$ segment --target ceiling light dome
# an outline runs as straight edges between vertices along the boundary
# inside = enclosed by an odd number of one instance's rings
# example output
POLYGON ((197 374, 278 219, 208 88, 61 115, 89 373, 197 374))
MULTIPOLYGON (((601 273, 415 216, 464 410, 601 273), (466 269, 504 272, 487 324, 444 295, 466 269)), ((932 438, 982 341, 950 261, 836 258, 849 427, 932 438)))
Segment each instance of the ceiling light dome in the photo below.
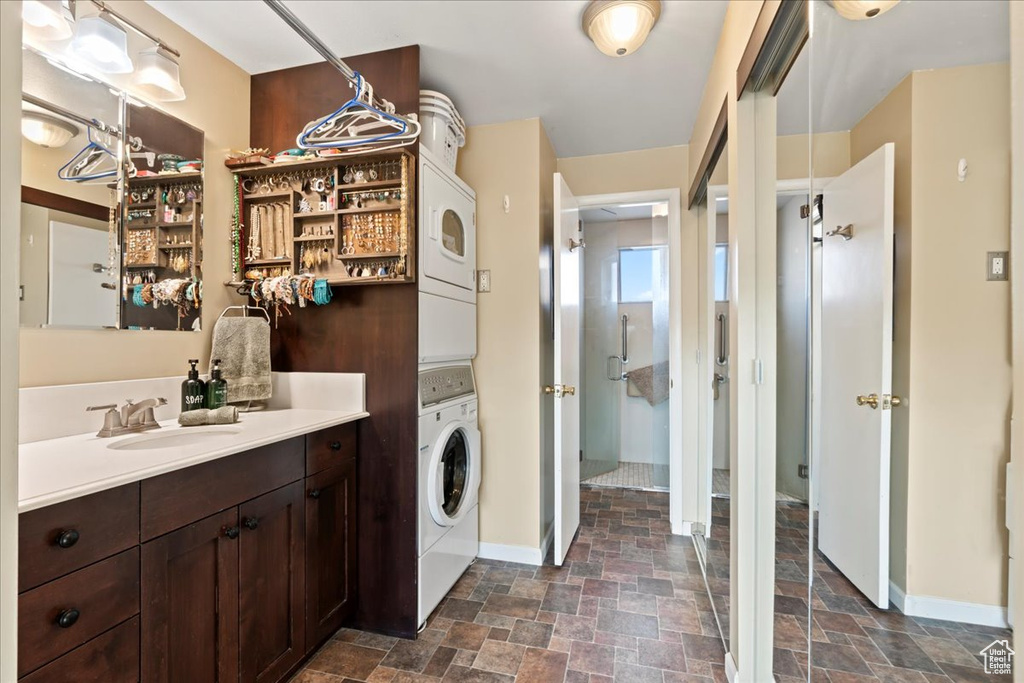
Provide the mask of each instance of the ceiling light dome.
POLYGON ((627 56, 637 51, 644 43, 660 16, 661 10, 661 0, 591 0, 583 15, 583 29, 602 53, 615 57, 627 56))
POLYGON ((141 52, 138 58, 138 67, 133 80, 137 90, 144 94, 161 101, 179 101, 185 99, 185 93, 180 83, 179 65, 172 54, 159 45, 141 52))
POLYGON ((839 15, 848 20, 864 20, 876 17, 886 12, 894 7, 901 0, 832 0, 832 5, 839 15))
POLYGON ((69 47, 70 53, 97 70, 106 73, 130 73, 133 69, 133 63, 127 52, 127 35, 125 30, 104 13, 97 16, 83 18, 78 20, 77 32, 69 47))
POLYGON ((22 5, 22 17, 26 25, 25 30, 26 34, 41 41, 57 41, 66 39, 72 36, 74 21, 69 8, 65 6, 62 0, 25 0, 22 5))
POLYGON ((32 143, 49 148, 59 148, 65 145, 80 132, 78 128, 66 121, 44 114, 32 111, 22 112, 21 128, 23 136, 32 143))

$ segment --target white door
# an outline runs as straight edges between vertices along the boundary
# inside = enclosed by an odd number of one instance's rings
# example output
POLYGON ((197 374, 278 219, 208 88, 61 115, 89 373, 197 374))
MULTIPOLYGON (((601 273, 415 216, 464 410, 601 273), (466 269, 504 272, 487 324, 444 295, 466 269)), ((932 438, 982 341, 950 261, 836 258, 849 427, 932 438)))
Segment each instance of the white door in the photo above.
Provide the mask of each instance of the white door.
POLYGON ((889 142, 824 188, 823 211, 821 348, 822 352, 822 446, 819 477, 819 550, 866 596, 881 608, 888 608, 890 457, 892 395, 894 145, 889 142))
POLYGON ((106 271, 96 272, 95 263, 106 268, 109 260, 108 233, 104 230, 99 230, 57 221, 51 221, 49 237, 49 289, 48 324, 54 326, 98 328, 103 327, 115 327, 117 323, 118 293, 116 289, 102 288, 103 284, 112 281, 106 271))
POLYGON ((572 242, 581 240, 578 202, 560 174, 554 173, 553 279, 554 283, 554 370, 553 385, 545 389, 551 390, 554 403, 555 510, 554 527, 554 557, 556 565, 561 565, 578 529, 580 516, 580 489, 579 466, 580 442, 580 396, 576 395, 580 374, 580 335, 581 313, 580 265, 581 249, 572 247, 572 242))

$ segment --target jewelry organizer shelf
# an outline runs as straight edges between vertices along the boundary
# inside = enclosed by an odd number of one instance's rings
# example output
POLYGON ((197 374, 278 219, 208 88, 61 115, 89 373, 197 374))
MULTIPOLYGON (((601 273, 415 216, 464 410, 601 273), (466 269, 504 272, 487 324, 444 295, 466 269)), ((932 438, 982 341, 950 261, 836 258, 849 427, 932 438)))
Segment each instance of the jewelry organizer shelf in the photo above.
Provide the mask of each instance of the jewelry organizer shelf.
POLYGON ((327 280, 330 286, 405 283, 415 281, 415 226, 413 197, 415 157, 405 149, 361 155, 328 157, 231 170, 238 180, 238 209, 234 240, 234 274, 229 286, 238 286, 269 277, 304 274, 327 280), (383 176, 373 179, 373 173, 383 176), (353 178, 365 178, 363 183, 353 178))
POLYGON ((132 281, 137 277, 146 280, 161 280, 175 278, 200 278, 202 254, 201 236, 202 206, 202 173, 176 173, 129 178, 126 182, 126 216, 122 252, 129 285, 138 283, 132 281), (184 271, 173 268, 176 255, 187 260, 187 267, 184 271), (182 219, 172 221, 164 220, 168 211, 182 219), (132 219, 132 215, 151 214, 144 219, 132 219), (138 258, 149 254, 154 258, 145 260, 138 258), (139 271, 155 271, 146 274, 139 271), (147 236, 144 231, 152 233, 147 236))

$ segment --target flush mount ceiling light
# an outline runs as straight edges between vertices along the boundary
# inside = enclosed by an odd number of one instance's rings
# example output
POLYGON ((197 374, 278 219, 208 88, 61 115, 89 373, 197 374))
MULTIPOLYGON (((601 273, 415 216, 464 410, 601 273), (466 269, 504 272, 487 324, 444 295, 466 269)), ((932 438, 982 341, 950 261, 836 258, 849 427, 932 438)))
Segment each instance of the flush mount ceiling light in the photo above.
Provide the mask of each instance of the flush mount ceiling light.
POLYGON ((22 113, 21 127, 22 135, 32 143, 49 148, 59 148, 65 145, 80 132, 78 128, 66 121, 38 112, 27 111, 22 113))
POLYGON ((26 34, 38 40, 45 41, 57 41, 69 38, 73 32, 74 19, 69 8, 60 0, 25 0, 22 5, 22 18, 26 25, 25 30, 26 34))
POLYGON ((179 101, 185 99, 185 93, 180 83, 179 65, 172 54, 159 45, 143 51, 138 56, 138 67, 134 77, 133 82, 137 89, 144 94, 161 101, 179 101))
POLYGON ((68 48, 70 53, 90 66, 104 73, 130 73, 133 69, 133 64, 127 50, 127 32, 109 17, 105 11, 98 15, 79 19, 76 34, 68 48))
POLYGON ((660 16, 661 10, 661 0, 591 0, 584 11, 582 23, 584 31, 603 54, 615 57, 627 56, 637 51, 644 43, 660 16))
POLYGON ((831 4, 838 14, 847 20, 864 20, 876 17, 888 11, 898 4, 900 0, 832 0, 831 4))

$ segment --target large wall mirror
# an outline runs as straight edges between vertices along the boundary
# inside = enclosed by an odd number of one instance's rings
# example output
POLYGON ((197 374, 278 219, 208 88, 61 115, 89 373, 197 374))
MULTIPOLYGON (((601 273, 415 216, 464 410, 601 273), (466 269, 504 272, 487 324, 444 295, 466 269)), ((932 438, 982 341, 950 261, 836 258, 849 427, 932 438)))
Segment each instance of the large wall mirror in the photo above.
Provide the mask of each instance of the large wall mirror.
POLYGON ((21 326, 46 328, 194 330, 199 328, 202 292, 203 132, 110 86, 69 69, 57 59, 26 48, 23 65, 22 218, 20 304, 21 326))

